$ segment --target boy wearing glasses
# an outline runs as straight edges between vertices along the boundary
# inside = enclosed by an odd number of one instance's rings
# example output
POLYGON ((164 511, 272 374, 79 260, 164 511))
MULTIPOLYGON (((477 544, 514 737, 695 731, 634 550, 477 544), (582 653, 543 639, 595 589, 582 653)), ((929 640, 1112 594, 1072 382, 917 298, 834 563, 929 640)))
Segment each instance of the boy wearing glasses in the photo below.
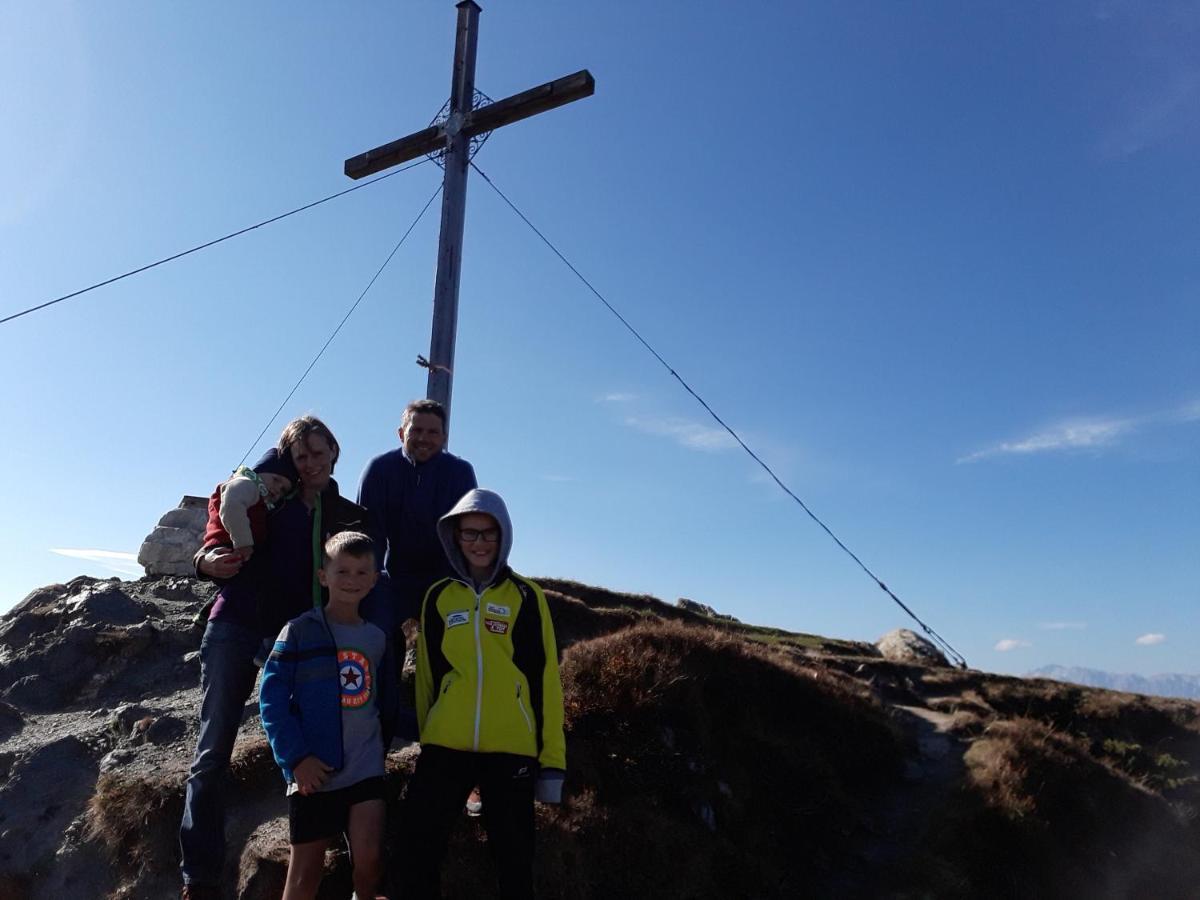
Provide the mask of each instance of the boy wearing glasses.
POLYGON ((560 803, 565 767, 562 696, 554 632, 544 594, 536 584, 514 573, 506 564, 512 544, 512 525, 503 500, 495 492, 477 489, 467 493, 438 523, 438 535, 456 575, 431 585, 422 603, 417 655, 416 702, 422 749, 408 792, 404 823, 411 862, 406 876, 407 897, 440 898, 439 870, 451 829, 471 788, 478 783, 486 797, 483 819, 503 898, 533 897, 534 801, 560 803))

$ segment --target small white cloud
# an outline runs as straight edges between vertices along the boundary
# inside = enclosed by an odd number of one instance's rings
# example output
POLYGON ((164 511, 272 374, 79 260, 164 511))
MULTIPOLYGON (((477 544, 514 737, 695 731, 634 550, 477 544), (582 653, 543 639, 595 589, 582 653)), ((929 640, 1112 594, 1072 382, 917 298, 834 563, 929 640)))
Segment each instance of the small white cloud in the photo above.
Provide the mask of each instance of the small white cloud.
POLYGON ((1088 623, 1067 621, 1065 622, 1049 622, 1039 623, 1038 627, 1043 630, 1048 630, 1052 631, 1061 630, 1085 630, 1088 623))
POLYGON ((1007 652, 1022 648, 1026 648, 1032 646, 1031 642, 1019 639, 1006 638, 997 642, 994 647, 994 651, 1007 652))
POLYGON ((137 554, 121 551, 114 551, 95 549, 49 548, 50 552, 67 557, 80 559, 97 564, 109 570, 122 574, 139 576, 145 573, 142 568, 137 562, 137 554))
POLYGON ((95 561, 127 560, 136 562, 136 554, 120 551, 111 551, 95 549, 76 549, 50 548, 50 552, 69 557, 85 559, 95 561))
POLYGON ((609 392, 598 397, 596 402, 603 403, 611 403, 615 404, 632 402, 637 399, 637 395, 629 392, 609 392))
POLYGON ((1149 428, 1184 425, 1200 421, 1200 400, 1194 400, 1165 411, 1158 411, 1131 417, 1114 416, 1071 419, 1055 424, 1022 439, 1004 442, 959 458, 956 463, 966 463, 1003 455, 1028 455, 1047 452, 1081 450, 1097 450, 1114 444, 1120 439, 1149 428))
POLYGON ((1107 419, 1079 419, 1059 423, 1022 439, 1001 443, 958 459, 959 464, 1002 455, 1029 455, 1037 453, 1100 448, 1111 444, 1134 429, 1137 424, 1136 420, 1111 418, 1107 419))
POLYGON ((1135 643, 1144 646, 1150 646, 1160 644, 1166 640, 1166 636, 1161 633, 1147 633, 1136 638, 1135 643))
POLYGON ((729 433, 718 427, 709 426, 678 417, 666 417, 632 416, 625 419, 625 423, 631 427, 649 434, 671 438, 684 447, 707 452, 718 452, 734 448, 738 445, 729 433))

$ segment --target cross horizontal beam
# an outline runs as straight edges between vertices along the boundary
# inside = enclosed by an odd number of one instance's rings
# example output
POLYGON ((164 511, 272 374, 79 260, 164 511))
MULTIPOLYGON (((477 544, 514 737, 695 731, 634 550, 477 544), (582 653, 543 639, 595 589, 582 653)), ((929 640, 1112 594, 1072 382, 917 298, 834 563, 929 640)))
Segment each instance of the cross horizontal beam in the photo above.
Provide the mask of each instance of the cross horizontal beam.
POLYGON ((544 84, 474 110, 464 124, 462 131, 467 137, 472 137, 594 94, 595 83, 591 74, 586 69, 544 84))
MULTIPOLYGON (((471 111, 457 129, 457 133, 472 137, 591 95, 595 89, 594 78, 586 69, 563 77, 471 111)), ((346 160, 343 172, 352 179, 359 179, 415 158, 444 148, 447 136, 446 123, 429 127, 346 160)))

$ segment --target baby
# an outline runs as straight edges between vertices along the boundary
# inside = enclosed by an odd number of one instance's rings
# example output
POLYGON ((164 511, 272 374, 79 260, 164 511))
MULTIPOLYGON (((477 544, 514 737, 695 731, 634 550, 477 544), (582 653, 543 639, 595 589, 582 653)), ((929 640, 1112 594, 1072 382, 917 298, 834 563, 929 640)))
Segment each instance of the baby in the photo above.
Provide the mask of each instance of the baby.
POLYGON ((208 521, 203 546, 211 548, 206 555, 213 557, 235 554, 243 561, 249 560, 255 545, 261 545, 266 536, 266 514, 298 483, 299 477, 290 453, 281 453, 273 447, 252 467, 239 466, 228 480, 218 485, 209 500, 208 521))

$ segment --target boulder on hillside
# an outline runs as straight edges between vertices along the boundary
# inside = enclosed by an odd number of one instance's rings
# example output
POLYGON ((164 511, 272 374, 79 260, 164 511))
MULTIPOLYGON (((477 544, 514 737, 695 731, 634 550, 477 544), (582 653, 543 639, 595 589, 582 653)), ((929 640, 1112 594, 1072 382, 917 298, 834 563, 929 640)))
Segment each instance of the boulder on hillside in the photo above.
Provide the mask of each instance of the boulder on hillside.
POLYGON ((676 602, 676 606, 681 609, 700 615, 732 622, 739 621, 731 615, 718 613, 712 606, 687 598, 679 597, 676 602))
POLYGON ((884 658, 898 662, 910 662, 933 666, 949 667, 949 663, 942 652, 932 643, 909 629, 901 628, 887 633, 876 642, 876 647, 884 658))

